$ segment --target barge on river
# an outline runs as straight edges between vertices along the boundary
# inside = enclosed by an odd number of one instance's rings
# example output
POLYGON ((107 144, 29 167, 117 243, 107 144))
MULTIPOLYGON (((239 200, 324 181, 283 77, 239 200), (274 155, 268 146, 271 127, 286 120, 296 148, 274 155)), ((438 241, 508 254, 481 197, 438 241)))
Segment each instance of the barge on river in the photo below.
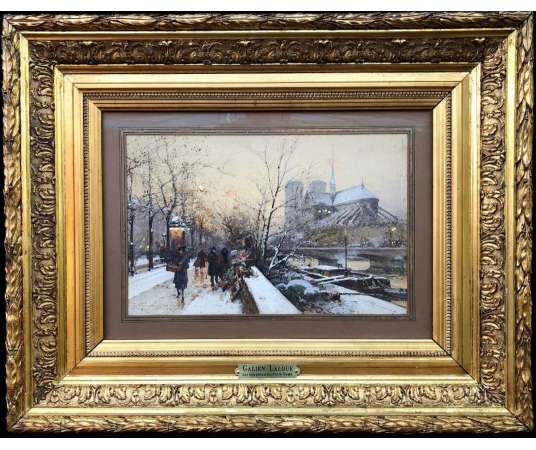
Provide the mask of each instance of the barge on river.
POLYGON ((390 280, 388 278, 361 272, 348 270, 339 267, 327 265, 318 265, 313 267, 308 266, 296 268, 293 270, 306 276, 311 283, 319 286, 332 285, 340 286, 361 293, 370 295, 388 301, 394 301, 407 300, 407 289, 397 288, 392 288, 390 280))

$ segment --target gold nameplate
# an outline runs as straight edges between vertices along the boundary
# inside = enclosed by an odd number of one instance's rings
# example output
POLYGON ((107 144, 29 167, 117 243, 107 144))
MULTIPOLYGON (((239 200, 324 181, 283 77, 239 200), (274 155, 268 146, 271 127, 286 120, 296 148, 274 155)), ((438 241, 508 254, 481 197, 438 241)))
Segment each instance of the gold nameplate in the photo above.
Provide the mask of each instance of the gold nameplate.
POLYGON ((289 364, 240 364, 235 370, 235 374, 240 378, 295 378, 300 374, 300 370, 298 366, 289 364))

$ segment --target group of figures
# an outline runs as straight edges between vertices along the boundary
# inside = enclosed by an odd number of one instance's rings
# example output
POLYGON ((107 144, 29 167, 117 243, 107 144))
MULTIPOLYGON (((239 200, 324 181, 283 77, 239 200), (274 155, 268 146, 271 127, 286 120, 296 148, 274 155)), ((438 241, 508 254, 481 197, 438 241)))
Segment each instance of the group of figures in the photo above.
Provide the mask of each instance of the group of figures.
MULTIPOLYGON (((212 289, 217 289, 230 265, 229 249, 223 247, 219 253, 214 245, 207 254, 202 248, 197 254, 193 265, 195 270, 194 274, 195 278, 199 283, 203 283, 208 275, 210 278, 210 282, 212 289)), ((177 298, 184 304, 184 291, 188 285, 188 271, 191 257, 185 246, 181 246, 172 254, 168 262, 166 270, 174 272, 174 277, 173 282, 177 291, 177 298)))

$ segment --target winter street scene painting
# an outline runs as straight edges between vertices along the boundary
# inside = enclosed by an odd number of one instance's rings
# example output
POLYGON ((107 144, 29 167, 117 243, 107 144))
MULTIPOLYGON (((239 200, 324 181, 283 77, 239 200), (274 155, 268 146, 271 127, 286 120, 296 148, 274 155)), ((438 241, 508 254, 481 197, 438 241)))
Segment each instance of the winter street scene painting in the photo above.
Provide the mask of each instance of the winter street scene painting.
POLYGON ((394 132, 289 134, 217 133, 198 134, 152 132, 126 134, 125 156, 128 262, 128 315, 133 316, 231 315, 360 315, 400 316, 408 314, 408 135, 394 132))

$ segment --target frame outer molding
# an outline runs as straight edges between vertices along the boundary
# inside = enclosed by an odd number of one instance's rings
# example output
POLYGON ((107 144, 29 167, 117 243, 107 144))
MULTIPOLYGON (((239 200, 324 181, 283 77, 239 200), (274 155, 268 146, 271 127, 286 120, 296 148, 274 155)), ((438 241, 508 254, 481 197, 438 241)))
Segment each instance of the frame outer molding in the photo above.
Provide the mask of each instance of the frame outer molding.
POLYGON ((515 339, 516 347, 515 358, 516 380, 515 395, 515 413, 530 430, 534 428, 534 420, 532 400, 531 352, 532 338, 532 294, 531 290, 532 268, 532 203, 533 199, 532 182, 532 164, 534 105, 534 77, 533 15, 531 15, 518 30, 516 46, 517 50, 516 72, 517 76, 517 87, 515 107, 515 195, 516 199, 515 220, 515 295, 514 300, 516 305, 515 322, 515 339))
POLYGON ((2 36, 3 42, 2 60, 3 76, 3 106, 4 194, 5 236, 4 246, 6 255, 6 265, 5 269, 6 281, 5 302, 6 326, 6 354, 7 422, 8 426, 13 426, 24 414, 26 408, 24 378, 24 351, 25 341, 24 336, 22 252, 22 193, 21 152, 20 96, 19 45, 19 33, 8 21, 4 19, 2 36))
POLYGON ((461 432, 480 432, 478 433, 524 431, 524 427, 512 416, 484 416, 458 417, 454 420, 448 417, 437 415, 426 415, 410 417, 401 415, 387 416, 289 416, 264 415, 256 417, 251 415, 237 416, 151 416, 68 416, 57 418, 43 415, 23 418, 17 425, 19 430, 29 429, 42 432, 62 432, 105 431, 122 432, 135 431, 180 432, 203 431, 239 431, 246 432, 254 430, 260 432, 376 432, 391 433, 395 432, 416 433, 461 432))
MULTIPOLYGON (((6 232, 5 244, 6 258, 6 339, 7 359, 6 363, 8 426, 15 430, 108 430, 125 431, 130 429, 177 430, 204 430, 319 431, 323 430, 402 431, 520 431, 533 428, 531 365, 531 290, 532 174, 533 80, 532 16, 525 13, 354 13, 348 14, 261 14, 121 15, 108 16, 96 15, 64 16, 55 15, 7 16, 3 22, 4 169, 5 179, 4 189, 6 232), (250 416, 160 416, 156 417, 136 416, 123 417, 119 415, 91 417, 77 416, 41 416, 37 413, 26 415, 31 405, 29 387, 33 376, 24 361, 33 339, 28 327, 31 323, 24 306, 32 279, 21 267, 29 267, 31 249, 24 249, 22 237, 28 226, 30 194, 25 187, 27 161, 24 153, 27 143, 21 143, 21 127, 30 125, 21 122, 21 79, 19 46, 23 32, 58 31, 199 30, 222 31, 245 30, 252 28, 263 30, 309 29, 338 32, 344 30, 413 30, 421 28, 517 28, 515 123, 515 239, 514 270, 515 354, 513 402, 511 408, 512 415, 484 416, 365 416, 298 416, 294 417, 250 416)), ((56 349, 45 344, 41 349, 46 354, 56 349)), ((48 192, 40 192, 47 200, 48 192)), ((49 274, 42 273, 44 282, 49 274)))
POLYGON ((443 29, 520 27, 528 15, 526 12, 372 12, 368 13, 282 13, 278 14, 264 13, 252 13, 224 14, 212 13, 180 14, 125 14, 105 15, 91 14, 69 15, 42 14, 32 15, 11 15, 8 19, 13 25, 22 31, 71 31, 76 30, 95 31, 234 31, 255 29, 260 30, 386 30, 393 28, 404 30, 432 28, 443 29))

